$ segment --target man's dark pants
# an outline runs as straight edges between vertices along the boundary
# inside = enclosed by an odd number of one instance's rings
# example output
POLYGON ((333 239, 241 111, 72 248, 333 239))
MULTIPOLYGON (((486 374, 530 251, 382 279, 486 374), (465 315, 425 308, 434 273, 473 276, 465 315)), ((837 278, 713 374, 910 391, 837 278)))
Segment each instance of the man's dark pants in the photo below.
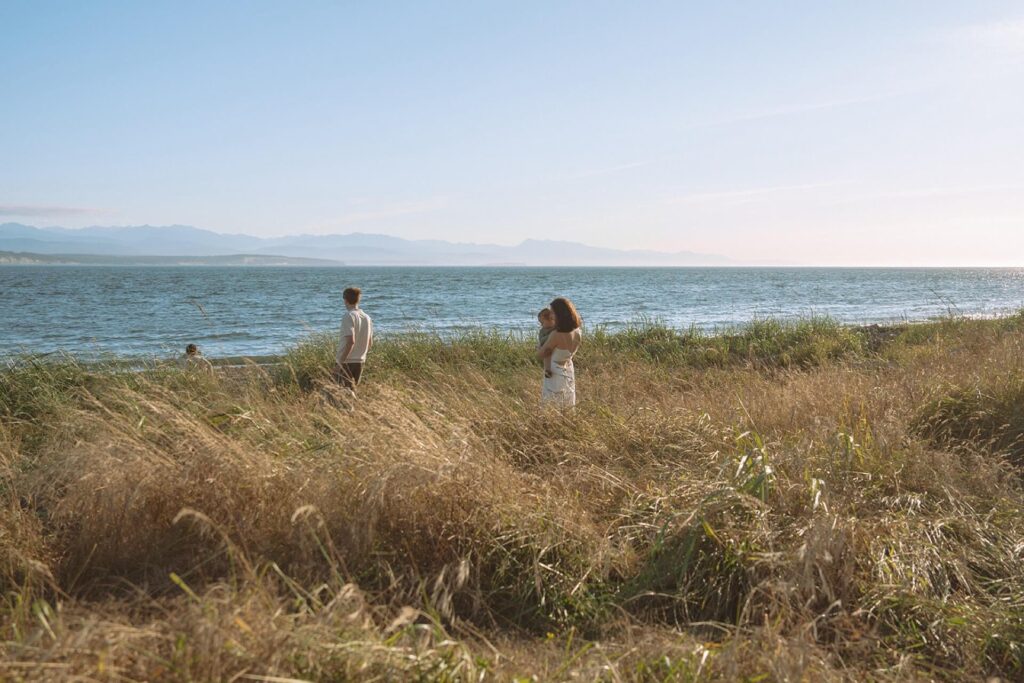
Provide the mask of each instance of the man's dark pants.
POLYGON ((347 388, 354 389, 359 382, 363 367, 363 363, 344 363, 339 366, 336 366, 334 370, 334 379, 347 388))

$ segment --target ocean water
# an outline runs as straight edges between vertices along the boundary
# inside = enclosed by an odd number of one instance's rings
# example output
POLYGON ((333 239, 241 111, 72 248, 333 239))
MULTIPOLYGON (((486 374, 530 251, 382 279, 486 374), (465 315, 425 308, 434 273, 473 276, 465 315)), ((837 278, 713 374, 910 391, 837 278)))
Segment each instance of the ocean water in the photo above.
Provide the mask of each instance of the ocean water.
POLYGON ((312 332, 336 330, 342 309, 341 290, 351 283, 364 288, 364 309, 373 317, 378 335, 416 330, 446 334, 471 328, 533 332, 536 312, 558 294, 573 299, 588 326, 605 325, 615 328, 645 320, 655 320, 679 327, 722 329, 761 317, 788 319, 824 314, 849 323, 916 321, 947 315, 992 316, 1024 309, 1024 269, 642 268, 364 268, 0 266, 0 356, 67 351, 87 358, 114 354, 145 359, 180 354, 185 343, 195 342, 210 356, 277 354, 312 332))

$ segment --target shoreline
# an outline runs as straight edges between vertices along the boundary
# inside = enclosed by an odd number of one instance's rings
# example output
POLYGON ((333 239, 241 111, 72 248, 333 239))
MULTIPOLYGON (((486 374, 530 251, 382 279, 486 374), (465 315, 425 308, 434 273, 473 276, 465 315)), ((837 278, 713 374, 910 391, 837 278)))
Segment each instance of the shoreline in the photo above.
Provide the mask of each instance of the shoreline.
MULTIPOLYGON (((175 268, 198 269, 204 268, 293 269, 337 269, 341 268, 361 270, 390 269, 543 270, 557 269, 562 270, 711 270, 715 269, 738 270, 769 270, 908 271, 1024 271, 1024 265, 831 265, 809 264, 768 264, 750 263, 728 264, 652 265, 562 265, 552 264, 534 265, 522 263, 454 264, 423 264, 407 263, 389 264, 379 263, 297 264, 201 263, 143 263, 32 262, 0 261, 0 268, 53 267, 122 268, 175 268)), ((181 257, 201 259, 209 257, 181 257)))
MULTIPOLYGON (((947 324, 978 323, 1009 321, 1024 315, 1023 308, 999 314, 947 316, 929 319, 882 322, 844 323, 827 316, 812 316, 789 319, 775 318, 756 318, 737 325, 708 331, 694 326, 683 328, 654 322, 632 324, 612 329, 599 325, 591 330, 584 329, 585 338, 659 334, 669 334, 681 340, 712 342, 740 338, 759 325, 774 326, 783 331, 804 325, 821 323, 864 336, 864 341, 873 347, 881 340, 891 340, 910 329, 947 324)), ((376 343, 385 345, 417 343, 454 347, 467 343, 484 341, 514 346, 532 344, 534 338, 531 331, 478 327, 449 332, 418 330, 377 334, 376 343)), ((98 357, 83 356, 71 351, 60 350, 36 354, 0 355, 0 366, 11 368, 33 362, 66 361, 92 368, 133 371, 167 369, 178 364, 180 357, 140 356, 109 354, 98 357)), ((333 344, 335 333, 314 332, 275 353, 251 354, 234 354, 223 356, 204 355, 214 368, 274 367, 284 364, 292 353, 311 345, 333 344)))

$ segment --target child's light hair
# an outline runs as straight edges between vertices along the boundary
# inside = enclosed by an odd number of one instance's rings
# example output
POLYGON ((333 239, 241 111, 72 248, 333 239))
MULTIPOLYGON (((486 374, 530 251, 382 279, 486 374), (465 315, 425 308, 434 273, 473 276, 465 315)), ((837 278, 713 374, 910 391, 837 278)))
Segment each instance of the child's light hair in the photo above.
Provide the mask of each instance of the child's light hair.
POLYGON ((549 307, 545 307, 538 312, 537 317, 539 320, 548 317, 554 318, 554 314, 553 310, 549 307))

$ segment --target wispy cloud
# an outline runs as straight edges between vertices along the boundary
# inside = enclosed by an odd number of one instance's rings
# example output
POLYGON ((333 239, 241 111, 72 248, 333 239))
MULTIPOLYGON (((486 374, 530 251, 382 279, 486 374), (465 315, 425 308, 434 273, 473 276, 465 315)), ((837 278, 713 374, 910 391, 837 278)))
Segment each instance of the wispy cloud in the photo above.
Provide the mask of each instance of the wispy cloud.
POLYGON ((720 125, 767 119, 817 111, 843 108, 882 101, 905 93, 879 93, 870 95, 813 102, 801 103, 792 105, 766 109, 725 118, 708 125, 720 125))
POLYGON ((995 194, 1005 192, 1019 193, 1024 191, 1024 184, 999 184, 995 185, 965 186, 949 186, 927 187, 859 194, 837 199, 830 203, 841 204, 890 199, 925 199, 946 197, 969 196, 983 194, 995 194))
POLYGON ((607 175, 613 174, 641 167, 648 166, 656 162, 653 160, 637 161, 606 167, 597 168, 570 175, 562 176, 559 180, 577 180, 607 175))
MULTIPOLYGON (((827 201, 827 205, 841 205, 868 201, 925 199, 1011 192, 1016 193, 1024 192, 1024 183, 966 186, 941 186, 886 190, 831 196, 827 201)), ((774 198, 783 195, 795 195, 824 189, 841 187, 846 188, 860 184, 846 181, 829 182, 785 185, 688 194, 669 198, 663 203, 673 205, 689 205, 718 203, 725 204, 742 204, 774 198)))
POLYGON ((0 205, 0 216, 9 217, 54 217, 52 218, 110 214, 110 211, 96 208, 43 205, 0 205))
POLYGON ((1024 56, 1024 17, 1017 17, 994 22, 966 25, 942 32, 941 37, 948 41, 961 46, 965 46, 996 54, 1019 56, 1024 56))
POLYGON ((782 194, 789 194, 839 186, 848 184, 844 182, 828 182, 824 183, 813 183, 793 185, 775 186, 712 192, 695 193, 669 198, 665 203, 675 205, 681 204, 724 203, 745 203, 759 199, 782 194))
POLYGON ((854 97, 800 103, 758 110, 732 115, 727 115, 717 119, 686 124, 681 128, 685 130, 696 130, 789 116, 813 112, 837 109, 878 102, 909 94, 910 91, 894 91, 854 97))
MULTIPOLYGON (((872 104, 921 93, 934 89, 951 80, 962 80, 963 76, 957 72, 946 71, 932 74, 905 88, 895 87, 884 91, 849 97, 795 103, 730 115, 711 120, 694 122, 684 125, 683 129, 700 129, 738 124, 815 112, 833 110, 872 104)), ((1024 62, 1024 17, 1015 17, 992 22, 965 25, 930 33, 927 41, 957 48, 971 52, 984 59, 997 61, 1018 66, 1024 62)), ((977 72, 970 72, 970 78, 977 78, 977 72)))
POLYGON ((330 226, 334 226, 373 222, 392 218, 438 211, 447 208, 450 204, 449 197, 439 196, 420 201, 393 204, 374 209, 348 213, 328 222, 330 226))

